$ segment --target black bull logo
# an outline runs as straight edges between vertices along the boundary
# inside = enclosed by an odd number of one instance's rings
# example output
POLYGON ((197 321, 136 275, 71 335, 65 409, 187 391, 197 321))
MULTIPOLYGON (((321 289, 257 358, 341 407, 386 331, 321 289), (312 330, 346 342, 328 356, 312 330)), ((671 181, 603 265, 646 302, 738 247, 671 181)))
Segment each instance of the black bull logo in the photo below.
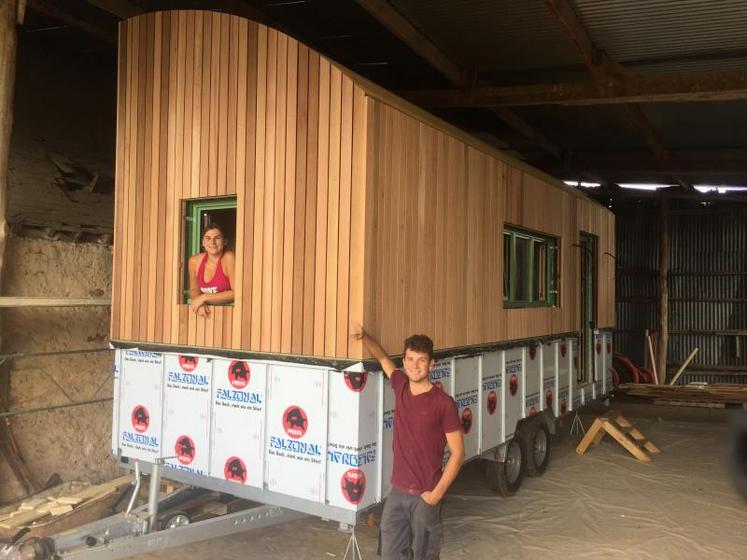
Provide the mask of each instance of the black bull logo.
POLYGON ((242 362, 236 362, 231 368, 231 374, 234 379, 241 379, 246 382, 248 382, 248 372, 244 363, 242 362))
POLYGON ((366 372, 347 372, 344 374, 352 389, 357 390, 361 389, 365 385, 366 379, 366 372))
POLYGON ((185 456, 192 457, 194 456, 195 449, 190 439, 186 436, 179 439, 177 443, 179 447, 180 454, 185 456))
POLYGON ((307 428, 306 427, 306 419, 302 412, 299 408, 292 408, 286 415, 286 421, 290 427, 295 427, 303 429, 307 428))
POLYGON ((138 424, 147 424, 149 421, 149 417, 147 412, 144 407, 138 406, 133 413, 133 417, 138 424))
POLYGON ((240 459, 234 459, 229 463, 227 467, 227 471, 231 478, 238 480, 244 480, 246 475, 246 470, 242 465, 240 459))
POLYGON ((183 363, 185 364, 189 364, 196 365, 197 363, 197 358, 192 356, 183 356, 183 363))
POLYGON ((488 394, 487 403, 487 408, 489 413, 492 414, 494 413, 497 407, 497 395, 493 390, 488 394))
POLYGON ((363 480, 354 481, 347 478, 343 479, 344 486, 343 490, 349 501, 353 503, 358 503, 362 498, 364 490, 363 480))

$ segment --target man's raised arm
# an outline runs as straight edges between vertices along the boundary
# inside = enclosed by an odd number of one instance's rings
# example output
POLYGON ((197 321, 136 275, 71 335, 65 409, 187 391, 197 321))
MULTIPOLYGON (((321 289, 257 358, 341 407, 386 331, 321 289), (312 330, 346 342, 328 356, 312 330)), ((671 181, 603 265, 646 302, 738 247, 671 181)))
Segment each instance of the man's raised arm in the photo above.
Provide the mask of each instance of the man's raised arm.
POLYGON ((395 365, 378 341, 363 329, 360 325, 356 325, 353 329, 351 336, 354 340, 361 341, 370 354, 379 362, 385 374, 388 378, 392 376, 392 372, 396 369, 395 365))

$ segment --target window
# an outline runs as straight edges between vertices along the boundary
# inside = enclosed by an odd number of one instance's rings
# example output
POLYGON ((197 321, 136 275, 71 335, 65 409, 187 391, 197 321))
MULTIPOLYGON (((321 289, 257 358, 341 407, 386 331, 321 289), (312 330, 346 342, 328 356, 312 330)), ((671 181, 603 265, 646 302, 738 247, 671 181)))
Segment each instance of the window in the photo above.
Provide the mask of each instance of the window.
POLYGON ((236 230, 236 197, 222 197, 205 199, 187 200, 184 204, 184 217, 185 221, 184 244, 183 303, 189 303, 189 276, 188 265, 189 257, 202 251, 201 235, 204 228, 210 224, 218 224, 227 240, 227 249, 235 250, 236 230))
POLYGON ((504 232, 504 264, 503 279, 504 307, 556 306, 558 302, 558 238, 509 226, 506 226, 504 232))

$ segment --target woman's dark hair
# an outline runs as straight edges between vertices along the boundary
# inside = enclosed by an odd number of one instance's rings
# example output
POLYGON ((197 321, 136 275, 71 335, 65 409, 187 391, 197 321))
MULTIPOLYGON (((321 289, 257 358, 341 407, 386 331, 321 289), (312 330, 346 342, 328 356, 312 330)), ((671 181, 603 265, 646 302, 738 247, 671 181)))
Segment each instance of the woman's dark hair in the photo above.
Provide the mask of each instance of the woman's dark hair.
POLYGON ((219 224, 212 222, 206 226, 202 229, 201 236, 203 238, 206 233, 206 232, 212 229, 218 229, 224 237, 225 239, 226 237, 225 233, 223 229, 219 224))

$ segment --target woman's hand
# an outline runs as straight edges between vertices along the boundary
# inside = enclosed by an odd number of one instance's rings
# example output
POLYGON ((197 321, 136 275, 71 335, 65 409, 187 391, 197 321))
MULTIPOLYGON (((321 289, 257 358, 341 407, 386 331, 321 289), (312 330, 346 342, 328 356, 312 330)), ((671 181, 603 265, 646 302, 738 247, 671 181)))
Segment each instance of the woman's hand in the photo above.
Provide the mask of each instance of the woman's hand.
POLYGON ((206 304, 206 298, 205 294, 201 294, 191 299, 190 310, 200 316, 204 317, 208 317, 210 313, 209 308, 206 304))

